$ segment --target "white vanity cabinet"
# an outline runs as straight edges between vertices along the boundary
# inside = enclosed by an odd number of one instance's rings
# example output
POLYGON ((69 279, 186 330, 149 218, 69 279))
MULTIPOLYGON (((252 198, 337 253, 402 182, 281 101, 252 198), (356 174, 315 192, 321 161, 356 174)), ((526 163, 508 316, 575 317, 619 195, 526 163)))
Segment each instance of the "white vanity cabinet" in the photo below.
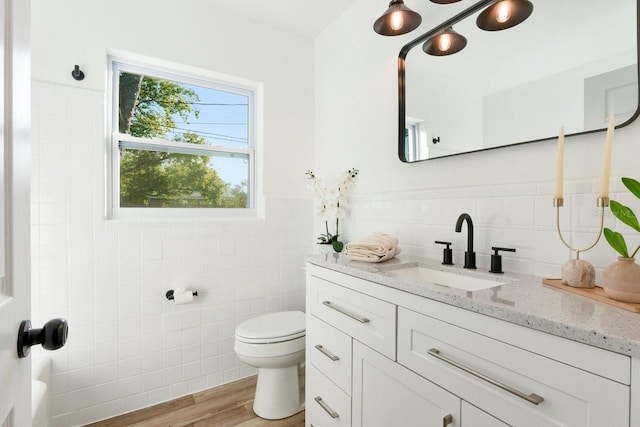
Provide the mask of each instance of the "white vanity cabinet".
POLYGON ((329 269, 307 263, 307 426, 402 427, 421 426, 484 427, 527 426, 621 427, 638 426, 637 420, 631 424, 631 390, 631 358, 417 296, 329 269), (344 410, 345 401, 351 406, 344 410))
POLYGON ((396 347, 396 306, 390 303, 346 288, 326 280, 320 276, 307 274, 307 323, 306 346, 307 371, 306 392, 306 423, 315 427, 328 426, 351 426, 351 411, 347 419, 344 409, 340 411, 334 408, 347 398, 351 406, 352 384, 352 363, 353 337, 386 356, 395 359, 396 347), (318 381, 319 388, 313 381, 318 381), (328 385, 335 387, 332 391, 328 385))

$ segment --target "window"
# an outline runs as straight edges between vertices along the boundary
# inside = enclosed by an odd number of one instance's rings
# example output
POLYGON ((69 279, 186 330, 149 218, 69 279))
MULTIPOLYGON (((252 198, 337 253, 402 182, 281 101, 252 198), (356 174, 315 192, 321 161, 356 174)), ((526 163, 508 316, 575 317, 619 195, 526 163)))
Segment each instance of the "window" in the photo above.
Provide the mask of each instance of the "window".
POLYGON ((417 159, 421 159, 428 158, 428 147, 426 141, 427 140, 426 131, 421 120, 415 119, 410 117, 406 117, 405 136, 405 160, 414 161, 417 159))
POLYGON ((188 75, 112 60, 112 92, 111 189, 111 217, 127 211, 180 210, 205 208, 237 212, 253 210, 255 202, 255 88, 240 87, 229 82, 188 75))

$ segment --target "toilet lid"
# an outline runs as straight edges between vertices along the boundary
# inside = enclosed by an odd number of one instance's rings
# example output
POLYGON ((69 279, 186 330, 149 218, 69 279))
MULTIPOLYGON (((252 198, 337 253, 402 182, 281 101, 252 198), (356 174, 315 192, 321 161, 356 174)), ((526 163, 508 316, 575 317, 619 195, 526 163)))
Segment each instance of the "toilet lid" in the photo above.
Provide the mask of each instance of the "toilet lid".
POLYGON ((298 311, 286 311, 259 316, 244 322, 237 326, 236 331, 236 337, 243 341, 252 342, 274 342, 274 339, 281 341, 297 338, 305 335, 305 313, 298 311))

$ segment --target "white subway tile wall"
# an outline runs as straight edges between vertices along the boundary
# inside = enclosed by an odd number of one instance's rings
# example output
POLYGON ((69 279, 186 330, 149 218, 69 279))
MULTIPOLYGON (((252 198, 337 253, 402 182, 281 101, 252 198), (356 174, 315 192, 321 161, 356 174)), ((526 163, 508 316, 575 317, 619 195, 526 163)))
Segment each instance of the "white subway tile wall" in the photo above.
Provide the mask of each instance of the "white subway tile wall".
MULTIPOLYGON (((451 241, 454 252, 454 263, 463 265, 467 242, 466 223, 461 233, 455 233, 456 220, 462 212, 470 213, 474 224, 474 245, 479 269, 489 269, 492 246, 517 248, 515 253, 503 252, 503 270, 543 277, 560 277, 562 263, 570 258, 570 251, 563 246, 556 230, 556 210, 553 206, 553 181, 537 183, 488 185, 395 192, 350 194, 348 202, 349 213, 344 222, 343 236, 347 242, 375 232, 384 232, 398 236, 403 253, 441 259, 443 246, 434 244, 435 240, 451 241)), ((560 210, 560 223, 564 238, 576 247, 585 248, 591 245, 596 238, 600 223, 600 209, 595 206, 599 183, 592 180, 566 182, 564 207, 560 210)), ((580 256, 593 264, 596 270, 597 281, 601 283, 602 271, 617 258, 603 237, 595 247, 580 256)), ((611 198, 632 204, 631 198, 618 177, 611 177, 611 198)), ((604 225, 631 237, 630 229, 618 222, 606 208, 604 225)), ((469 181, 473 180, 472 171, 468 171, 469 181)))
POLYGON ((52 427, 82 425, 251 375, 254 371, 237 360, 233 348, 235 326, 250 317, 269 312, 304 308, 304 256, 313 251, 311 198, 266 197, 266 220, 232 221, 208 220, 166 220, 108 221, 104 219, 105 187, 105 165, 104 93, 34 81, 32 92, 32 319, 35 326, 55 317, 67 317, 70 327, 68 343, 63 349, 46 354, 53 359, 51 402, 52 427), (163 297, 167 289, 186 287, 199 291, 192 304, 176 306, 163 297))

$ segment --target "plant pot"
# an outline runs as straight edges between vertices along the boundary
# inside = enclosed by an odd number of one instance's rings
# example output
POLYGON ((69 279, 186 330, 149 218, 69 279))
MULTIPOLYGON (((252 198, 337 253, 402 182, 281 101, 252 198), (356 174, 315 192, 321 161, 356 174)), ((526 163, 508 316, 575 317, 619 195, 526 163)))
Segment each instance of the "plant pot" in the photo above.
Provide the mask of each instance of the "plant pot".
POLYGON ((603 287, 607 296, 615 300, 634 303, 640 303, 640 265, 636 264, 634 258, 618 257, 618 261, 608 266, 603 273, 603 287))
POLYGON ((317 244, 319 254, 331 254, 335 252, 331 244, 317 244))

